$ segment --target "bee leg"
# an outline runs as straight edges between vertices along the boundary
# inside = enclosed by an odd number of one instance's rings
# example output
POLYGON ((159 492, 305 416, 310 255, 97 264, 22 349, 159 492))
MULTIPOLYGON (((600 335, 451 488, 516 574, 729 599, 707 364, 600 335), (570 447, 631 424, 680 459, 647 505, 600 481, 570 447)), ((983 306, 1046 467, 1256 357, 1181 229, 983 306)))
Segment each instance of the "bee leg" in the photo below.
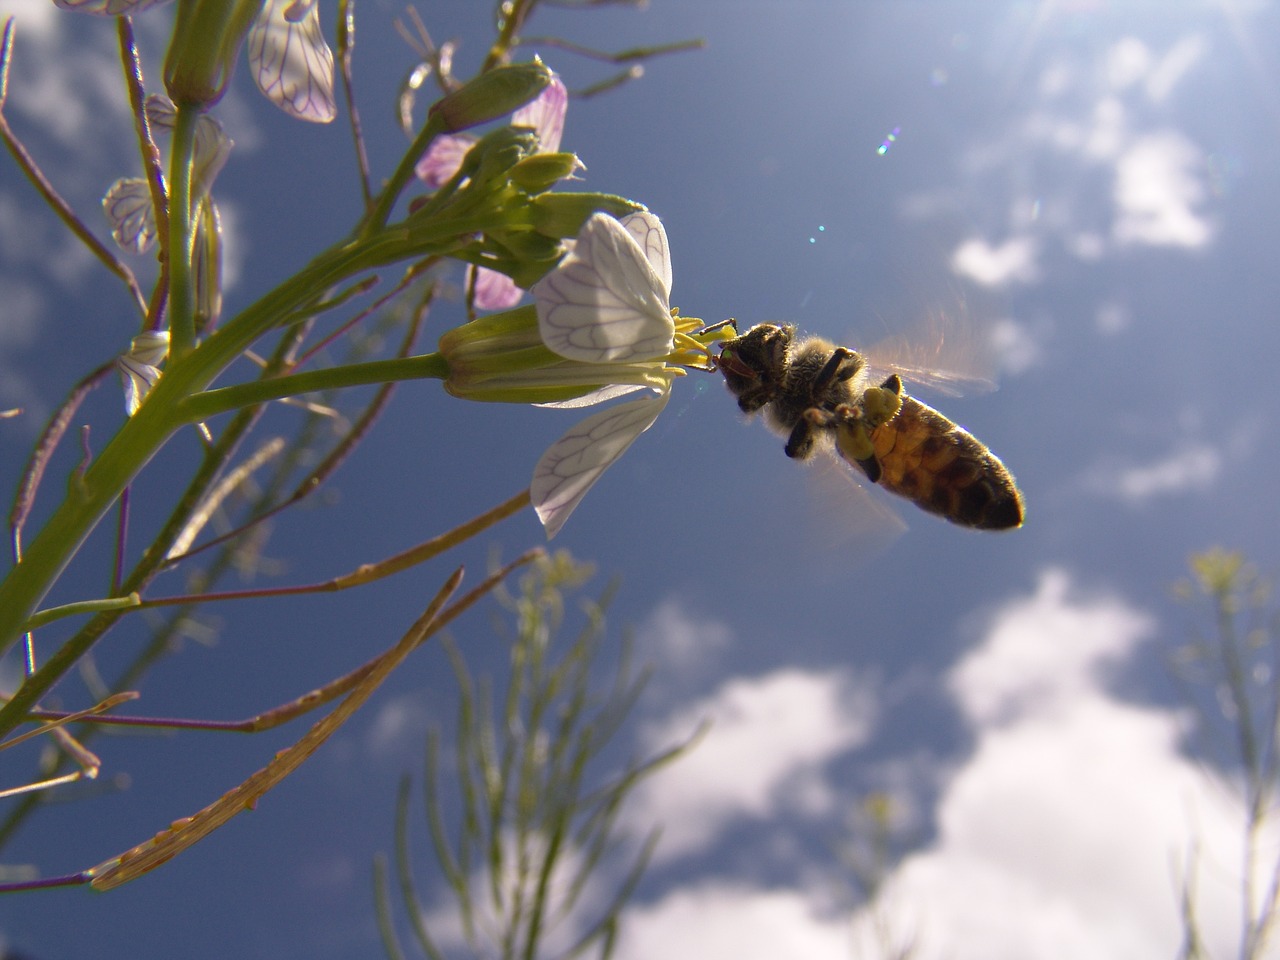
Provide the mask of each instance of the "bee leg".
POLYGON ((789 436, 784 449, 787 456, 794 459, 806 459, 811 455, 815 442, 813 423, 808 418, 802 418, 796 425, 789 436))
MULTIPOLYGON (((881 476, 881 466, 875 456, 874 447, 867 420, 863 418, 862 412, 848 405, 840 405, 830 419, 836 423, 835 437, 837 452, 847 462, 858 467, 871 483, 878 483, 881 476)), ((897 412, 896 406, 893 412, 897 412)))
POLYGON ((879 463, 874 456, 863 459, 853 461, 864 474, 870 483, 878 483, 881 476, 881 468, 879 463))
POLYGON ((698 331, 698 334, 706 334, 723 328, 727 326, 732 328, 736 334, 738 330, 735 318, 728 318, 728 319, 704 326, 698 331))
POLYGON ((863 359, 860 355, 844 347, 836 347, 822 369, 814 379, 812 393, 815 398, 826 392, 833 382, 846 381, 856 376, 863 366, 863 359))

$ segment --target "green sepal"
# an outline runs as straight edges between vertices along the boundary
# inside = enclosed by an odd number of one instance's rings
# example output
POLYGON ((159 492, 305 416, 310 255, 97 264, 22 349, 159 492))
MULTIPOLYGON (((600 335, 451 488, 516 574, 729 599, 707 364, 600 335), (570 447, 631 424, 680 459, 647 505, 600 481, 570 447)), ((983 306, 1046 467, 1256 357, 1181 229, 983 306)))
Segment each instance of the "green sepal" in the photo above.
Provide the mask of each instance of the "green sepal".
POLYGON ((477 77, 461 88, 445 96, 430 108, 428 116, 440 120, 446 132, 457 132, 507 115, 536 98, 552 82, 552 72, 538 59, 531 62, 497 67, 477 77))
POLYGON ((534 229, 547 236, 562 239, 576 237, 582 226, 592 213, 603 212, 618 217, 647 209, 643 205, 619 196, 600 193, 577 193, 557 192, 541 194, 532 200, 534 229))

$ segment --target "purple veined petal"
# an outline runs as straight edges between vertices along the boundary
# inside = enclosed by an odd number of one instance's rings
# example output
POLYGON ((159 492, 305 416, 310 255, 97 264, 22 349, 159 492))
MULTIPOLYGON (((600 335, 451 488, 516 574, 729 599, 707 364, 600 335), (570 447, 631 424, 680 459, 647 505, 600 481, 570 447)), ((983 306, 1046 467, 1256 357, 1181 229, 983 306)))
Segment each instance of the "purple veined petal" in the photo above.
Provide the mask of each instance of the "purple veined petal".
POLYGON ((129 353, 124 356, 146 366, 156 367, 166 359, 170 343, 170 334, 166 329, 156 331, 146 331, 134 337, 131 342, 129 353))
POLYGON ((553 153, 558 151, 561 143, 568 100, 568 92, 558 75, 553 75, 552 82, 532 101, 514 112, 511 121, 512 126, 532 127, 538 136, 539 152, 553 153))
POLYGON ((55 5, 62 9, 95 15, 110 16, 136 15, 148 9, 169 2, 169 0, 54 0, 55 5))
POLYGON ((150 193, 146 182, 139 178, 123 178, 112 184, 103 199, 103 210, 111 226, 112 237, 122 249, 135 253, 144 253, 152 247, 156 239, 157 227, 150 193))
POLYGON ((116 363, 123 376, 125 396, 126 413, 131 416, 136 412, 145 396, 158 380, 161 372, 155 367, 144 363, 126 354, 117 358, 116 363))
POLYGON ((661 279, 668 298, 672 285, 672 275, 670 251, 666 232, 659 218, 645 210, 623 216, 619 221, 637 242, 643 251, 647 260, 661 279))
POLYGON ((670 312, 667 289, 632 235, 614 218, 598 213, 592 215, 579 233, 575 247, 555 269, 531 288, 537 307, 540 335, 548 347, 565 358, 587 362, 625 362, 654 359, 671 351, 675 327, 670 312))
POLYGON ((640 384, 610 384, 582 396, 567 400, 533 404, 537 407, 553 409, 576 409, 594 405, 641 390, 650 389, 640 384))
POLYGON ((472 267, 478 271, 475 288, 475 307, 482 310, 504 310, 515 306, 523 296, 524 290, 516 285, 511 278, 497 271, 472 267))
POLYGON ((553 538, 588 491, 605 471, 625 452, 638 436, 650 427, 667 404, 670 394, 666 391, 659 395, 618 405, 589 417, 577 424, 547 450, 536 465, 530 488, 532 502, 549 539, 553 538))
POLYGON ((333 56, 322 35, 317 3, 304 4, 293 0, 266 0, 248 36, 249 61, 256 83, 265 96, 287 113, 297 118, 313 122, 330 122, 336 115, 336 102, 334 98, 333 56))
POLYGON ((458 135, 443 135, 434 139, 415 167, 415 175, 433 189, 437 189, 453 177, 461 166, 466 155, 477 139, 467 135, 458 135))

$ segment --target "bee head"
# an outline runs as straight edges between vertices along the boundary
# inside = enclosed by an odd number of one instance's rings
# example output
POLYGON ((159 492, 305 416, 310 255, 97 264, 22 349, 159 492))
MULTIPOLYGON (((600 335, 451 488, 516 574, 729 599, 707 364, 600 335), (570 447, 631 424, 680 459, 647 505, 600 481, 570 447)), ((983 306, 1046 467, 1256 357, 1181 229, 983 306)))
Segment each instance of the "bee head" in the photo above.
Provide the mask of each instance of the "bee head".
POLYGON ((744 412, 755 412, 775 398, 786 371, 794 330, 791 325, 758 324, 741 336, 726 341, 717 360, 717 367, 723 375, 730 391, 738 397, 739 405, 744 412))

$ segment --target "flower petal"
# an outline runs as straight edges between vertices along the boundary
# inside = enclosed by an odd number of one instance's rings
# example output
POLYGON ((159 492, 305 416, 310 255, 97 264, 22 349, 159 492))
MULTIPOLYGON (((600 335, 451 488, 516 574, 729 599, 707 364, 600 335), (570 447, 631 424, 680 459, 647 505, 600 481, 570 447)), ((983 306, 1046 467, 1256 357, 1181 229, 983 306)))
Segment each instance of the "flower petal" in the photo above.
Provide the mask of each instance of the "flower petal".
POLYGON ((102 201, 104 212, 111 226, 112 237, 122 249, 135 253, 143 253, 150 249, 156 240, 157 228, 151 197, 146 181, 139 178, 124 178, 118 180, 110 186, 102 201))
POLYGON ((530 488, 532 502, 550 540, 556 535, 577 505, 606 469, 620 457, 638 436, 650 427, 667 404, 670 394, 668 390, 657 396, 618 405, 589 417, 577 424, 546 451, 536 466, 530 488))
POLYGON ((476 278, 474 306, 479 310, 504 310, 516 306, 525 292, 511 278, 497 271, 475 267, 479 272, 476 278))
POLYGON ((456 174, 469 150, 477 142, 473 136, 461 135, 443 135, 435 138, 415 168, 415 175, 433 189, 439 188, 456 174))
POLYGON ((641 211, 622 217, 619 221, 638 243, 655 272, 661 279, 668 298, 672 285, 672 274, 669 245, 665 230, 659 218, 646 211, 641 211))
POLYGON ((626 384, 610 384, 599 388, 589 393, 567 400, 533 404, 538 407, 556 409, 576 409, 597 404, 644 389, 652 389, 642 384, 634 383, 626 384))
POLYGON ((303 4, 302 0, 266 0, 248 36, 249 60, 256 83, 265 96, 287 113, 297 118, 313 122, 331 122, 337 114, 334 95, 333 56, 322 35, 317 2, 303 4))
POLYGON ((142 401, 161 375, 158 368, 138 361, 128 353, 117 358, 116 363, 122 374, 124 385, 127 415, 132 416, 140 406, 142 401))
POLYGON ((568 92, 558 75, 553 75, 552 82, 532 101, 514 112, 511 119, 511 126, 534 128, 539 140, 538 151, 542 153, 556 153, 561 144, 568 101, 568 92))
POLYGON ((210 191, 214 180, 225 165, 235 142, 227 136, 221 124, 214 118, 204 113, 197 118, 193 161, 194 165, 193 180, 193 192, 202 195, 210 191))
POLYGON ((671 350, 675 328, 670 312, 667 287, 632 234, 618 220, 598 212, 585 222, 573 249, 555 269, 530 289, 536 300, 540 334, 548 347, 565 358, 587 362, 625 362, 658 358, 671 350))
POLYGON ((56 6, 62 9, 96 15, 109 16, 137 15, 147 9, 169 2, 169 0, 54 0, 56 6))

